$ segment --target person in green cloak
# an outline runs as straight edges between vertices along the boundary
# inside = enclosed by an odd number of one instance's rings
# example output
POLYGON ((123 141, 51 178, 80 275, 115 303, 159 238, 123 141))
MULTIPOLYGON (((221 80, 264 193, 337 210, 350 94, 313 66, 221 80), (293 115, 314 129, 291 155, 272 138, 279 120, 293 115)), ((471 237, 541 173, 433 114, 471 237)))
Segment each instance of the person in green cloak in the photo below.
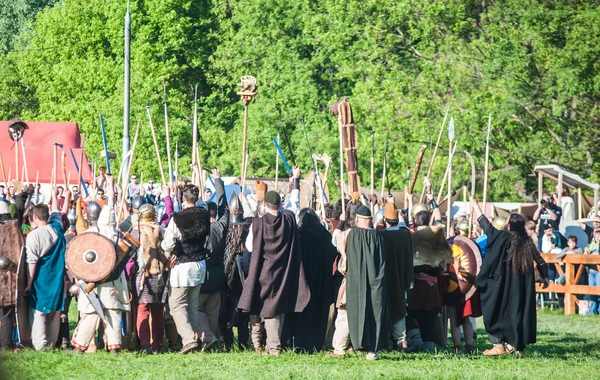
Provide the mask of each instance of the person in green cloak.
POLYGON ((347 296, 346 308, 351 341, 354 349, 367 352, 366 360, 377 360, 379 351, 387 349, 389 322, 387 299, 388 295, 385 265, 386 257, 383 238, 377 230, 371 228, 371 212, 366 206, 360 205, 356 212, 356 226, 350 230, 347 240, 347 296))

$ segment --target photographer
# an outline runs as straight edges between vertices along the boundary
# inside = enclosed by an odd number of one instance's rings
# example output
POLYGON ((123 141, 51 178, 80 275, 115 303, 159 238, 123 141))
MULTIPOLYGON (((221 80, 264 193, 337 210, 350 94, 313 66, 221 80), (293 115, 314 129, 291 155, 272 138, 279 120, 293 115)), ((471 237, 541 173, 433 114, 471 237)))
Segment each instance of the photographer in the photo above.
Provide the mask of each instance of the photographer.
POLYGON ((538 249, 541 250, 542 240, 544 235, 544 231, 551 227, 558 230, 562 213, 562 208, 553 203, 553 199, 550 193, 543 193, 543 196, 537 209, 534 214, 533 219, 534 222, 538 223, 538 249))

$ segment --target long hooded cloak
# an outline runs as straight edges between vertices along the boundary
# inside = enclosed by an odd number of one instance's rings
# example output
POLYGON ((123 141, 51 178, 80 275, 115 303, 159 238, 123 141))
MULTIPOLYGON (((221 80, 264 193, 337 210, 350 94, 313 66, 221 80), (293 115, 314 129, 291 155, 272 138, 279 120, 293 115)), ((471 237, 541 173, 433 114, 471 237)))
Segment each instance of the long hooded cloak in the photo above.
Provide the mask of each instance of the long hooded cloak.
POLYGON ((376 229, 355 228, 351 229, 347 239, 347 268, 346 279, 347 283, 346 296, 346 308, 352 345, 355 349, 370 352, 376 352, 387 348, 388 339, 389 319, 387 301, 387 281, 385 267, 386 261, 383 237, 376 229))
POLYGON ((277 215, 267 214, 261 218, 254 220, 252 225, 253 239, 253 249, 251 257, 248 276, 245 280, 243 289, 238 306, 241 310, 266 318, 273 318, 282 313, 299 312, 303 311, 310 299, 310 292, 304 273, 295 216, 291 211, 285 211, 277 215))

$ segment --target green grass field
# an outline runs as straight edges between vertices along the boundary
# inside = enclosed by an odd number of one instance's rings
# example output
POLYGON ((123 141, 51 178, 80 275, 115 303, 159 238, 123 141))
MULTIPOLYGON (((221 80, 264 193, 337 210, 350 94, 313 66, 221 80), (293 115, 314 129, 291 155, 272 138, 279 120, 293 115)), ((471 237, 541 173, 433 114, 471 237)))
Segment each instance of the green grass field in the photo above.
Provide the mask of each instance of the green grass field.
MULTIPOLYGON (((162 354, 151 356, 143 356, 126 352, 115 357, 107 353, 73 356, 58 351, 41 353, 28 350, 18 354, 0 353, 1 379, 44 379, 48 378, 109 379, 221 378, 230 379, 328 378, 360 379, 381 378, 462 378, 485 379, 491 378, 582 379, 591 379, 600 377, 600 317, 564 316, 556 312, 538 313, 538 343, 529 347, 522 358, 511 356, 496 358, 486 358, 478 354, 467 356, 442 350, 434 354, 412 354, 384 353, 379 361, 367 362, 362 355, 357 354, 344 359, 328 358, 324 353, 312 355, 302 355, 286 352, 279 357, 263 357, 251 352, 213 353, 207 354, 195 353, 185 356, 174 354, 162 354)), ((481 319, 478 323, 478 338, 475 345, 480 352, 489 347, 481 319)))

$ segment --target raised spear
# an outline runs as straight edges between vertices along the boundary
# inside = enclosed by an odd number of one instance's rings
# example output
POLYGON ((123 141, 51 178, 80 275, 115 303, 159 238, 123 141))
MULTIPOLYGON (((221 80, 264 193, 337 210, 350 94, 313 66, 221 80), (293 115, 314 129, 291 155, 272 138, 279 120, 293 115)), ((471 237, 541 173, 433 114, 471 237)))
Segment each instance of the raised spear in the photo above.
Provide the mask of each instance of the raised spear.
MULTIPOLYGON (((426 176, 426 178, 430 178, 431 171, 435 160, 443 132, 444 128, 447 118, 450 106, 448 106, 444 117, 443 121, 434 150, 429 166, 426 176)), ((425 191, 425 187, 423 187, 419 202, 423 201, 425 191)))
MULTIPOLYGON (((452 178, 452 154, 450 154, 448 164, 448 194, 447 217, 447 235, 445 236, 450 236, 451 224, 451 212, 452 184, 451 182, 452 178)), ((451 117, 448 130, 449 146, 449 152, 452 152, 453 142, 455 136, 454 133, 454 121, 452 117, 451 117)))
POLYGON ((173 174, 173 169, 170 150, 170 136, 169 131, 168 114, 168 110, 166 92, 166 86, 164 77, 162 78, 163 82, 164 102, 165 131, 166 129, 166 149, 168 160, 168 165, 169 173, 168 178, 170 183, 172 182, 173 174))
POLYGON ((489 146, 491 126, 491 112, 488 118, 488 125, 486 141, 485 161, 484 174, 483 199, 483 209, 484 215, 486 212, 487 195, 488 173, 489 151, 489 146))

